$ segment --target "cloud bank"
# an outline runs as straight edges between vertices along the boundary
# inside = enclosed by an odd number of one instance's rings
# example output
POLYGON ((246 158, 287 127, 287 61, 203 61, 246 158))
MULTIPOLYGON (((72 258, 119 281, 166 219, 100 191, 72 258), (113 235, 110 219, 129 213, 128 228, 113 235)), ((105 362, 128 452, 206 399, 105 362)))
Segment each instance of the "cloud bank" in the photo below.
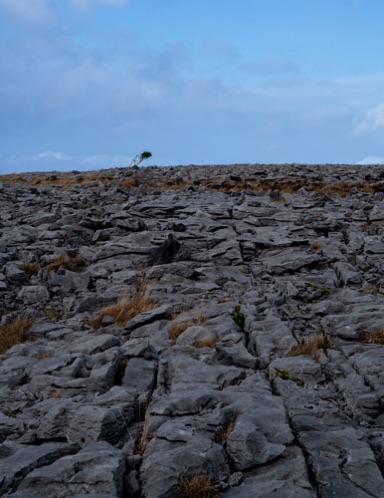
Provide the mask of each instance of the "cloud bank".
POLYGON ((49 21, 53 18, 53 12, 50 7, 48 0, 0 0, 0 10, 14 18, 20 21, 33 24, 40 24, 49 21))

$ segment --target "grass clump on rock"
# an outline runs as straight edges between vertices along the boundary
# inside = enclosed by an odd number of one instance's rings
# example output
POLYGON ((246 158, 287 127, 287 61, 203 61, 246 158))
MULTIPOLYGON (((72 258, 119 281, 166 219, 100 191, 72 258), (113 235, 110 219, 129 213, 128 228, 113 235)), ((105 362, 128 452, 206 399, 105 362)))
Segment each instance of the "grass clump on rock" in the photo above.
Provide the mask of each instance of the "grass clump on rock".
POLYGON ((20 266, 20 269, 26 273, 29 276, 37 275, 40 269, 39 265, 35 262, 31 262, 29 263, 25 263, 20 266))
POLYGON ((85 266, 85 261, 78 256, 73 256, 66 254, 62 254, 54 259, 44 267, 49 271, 55 271, 62 267, 66 269, 71 271, 76 270, 85 266))
POLYGON ((121 299, 116 303, 105 307, 100 310, 96 319, 87 322, 96 329, 100 327, 104 318, 108 316, 111 317, 114 322, 122 326, 125 326, 127 322, 139 314, 153 309, 157 307, 157 304, 152 301, 147 290, 147 286, 145 285, 139 287, 135 294, 131 297, 121 299))
POLYGON ((384 344, 384 328, 382 329, 377 329, 370 332, 366 334, 362 337, 362 341, 363 343, 367 343, 384 344))
POLYGON ((198 474, 196 475, 186 475, 182 476, 179 483, 175 489, 174 494, 175 498, 218 498, 221 496, 221 492, 218 489, 210 480, 205 474, 198 474))
POLYGON ((34 324, 34 320, 29 316, 25 315, 20 317, 19 317, 12 320, 8 323, 0 326, 0 354, 3 354, 16 344, 24 343, 28 339, 28 334, 30 330, 34 324))
POLYGON ((331 345, 329 338, 323 334, 319 334, 307 340, 303 340, 296 346, 292 347, 290 351, 288 352, 288 356, 295 356, 304 355, 309 356, 318 361, 320 354, 321 350, 325 352, 331 345))

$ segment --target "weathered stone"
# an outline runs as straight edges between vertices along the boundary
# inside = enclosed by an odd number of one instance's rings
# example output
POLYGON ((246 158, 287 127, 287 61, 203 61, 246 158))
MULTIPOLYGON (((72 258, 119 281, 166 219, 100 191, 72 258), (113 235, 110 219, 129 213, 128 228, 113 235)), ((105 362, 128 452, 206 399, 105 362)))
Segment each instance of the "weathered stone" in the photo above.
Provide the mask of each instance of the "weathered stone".
POLYGON ((380 497, 384 495, 382 474, 384 446, 381 430, 384 426, 383 315, 384 194, 366 192, 364 185, 379 184, 384 176, 383 166, 277 165, 240 164, 235 166, 126 168, 70 174, 80 183, 61 182, 61 172, 30 184, 33 173, 24 176, 16 186, 1 180, 0 233, 0 326, 0 494, 20 498, 39 498, 43 496, 113 498, 126 496, 171 497, 184 477, 204 474, 229 497, 290 498, 343 496, 380 497), (137 314, 123 327, 112 314, 104 316, 98 329, 90 325, 104 307, 133 298, 137 314), (140 297, 144 288, 157 307, 140 314, 140 297), (2 346, 14 323, 24 342, 2 346), (25 313, 36 321, 28 332, 18 328, 25 313), (63 261, 59 270, 47 271, 47 263, 63 261), (311 342, 326 337, 324 345, 311 342))

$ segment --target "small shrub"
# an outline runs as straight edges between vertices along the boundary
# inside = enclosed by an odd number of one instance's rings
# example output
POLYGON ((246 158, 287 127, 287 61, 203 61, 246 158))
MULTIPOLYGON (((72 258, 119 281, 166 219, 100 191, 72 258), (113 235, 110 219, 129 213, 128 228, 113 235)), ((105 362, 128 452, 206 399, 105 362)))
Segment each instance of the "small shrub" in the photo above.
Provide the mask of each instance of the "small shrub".
POLYGON ((236 305, 234 310, 231 314, 231 316, 234 322, 243 330, 244 330, 244 326, 245 320, 244 314, 240 311, 241 309, 240 305, 236 305))
POLYGON ((218 489, 210 480, 207 475, 203 474, 198 474, 194 475, 188 475, 182 476, 179 483, 175 489, 174 494, 175 498, 218 498, 221 496, 221 492, 218 489))
POLYGON ((323 334, 319 334, 307 340, 302 340, 299 345, 295 346, 288 352, 288 356, 295 356, 304 355, 309 356, 318 361, 320 354, 320 350, 326 351, 331 345, 329 338, 323 334))
POLYGON ((34 324, 34 320, 30 317, 25 315, 15 319, 4 325, 0 326, 0 354, 4 353, 14 346, 14 345, 26 342, 30 330, 34 324))
POLYGON ((130 165, 130 167, 134 166, 138 166, 140 163, 149 158, 152 157, 152 153, 147 151, 145 151, 140 154, 136 155, 134 159, 132 161, 130 165))

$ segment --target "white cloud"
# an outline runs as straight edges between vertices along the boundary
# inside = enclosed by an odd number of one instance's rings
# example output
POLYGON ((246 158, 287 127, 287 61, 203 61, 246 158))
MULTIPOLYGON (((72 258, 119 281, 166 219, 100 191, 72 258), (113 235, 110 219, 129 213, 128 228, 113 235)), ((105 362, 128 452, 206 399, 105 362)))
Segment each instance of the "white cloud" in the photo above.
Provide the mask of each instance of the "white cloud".
POLYGON ((356 163, 356 164, 361 165, 384 164, 384 157, 378 156, 368 156, 364 158, 356 163))
POLYGON ((48 5, 48 0, 0 0, 0 10, 4 11, 19 20, 34 24, 44 23, 52 19, 53 13, 48 5))
POLYGON ((365 114, 365 118, 361 121, 355 126, 355 130, 356 134, 360 135, 361 134, 365 134, 379 130, 384 128, 384 103, 368 110, 365 114))
POLYGON ((87 11, 93 8, 104 6, 121 6, 125 4, 127 0, 70 0, 70 2, 75 9, 82 11, 87 11))
POLYGON ((60 161, 64 161, 72 159, 71 158, 71 157, 61 151, 46 151, 40 153, 33 157, 33 160, 38 161, 44 159, 60 161))
POLYGON ((100 155, 94 155, 86 157, 80 162, 88 167, 96 168, 94 169, 100 168, 123 167, 129 166, 133 160, 132 156, 116 155, 98 154, 100 155))

